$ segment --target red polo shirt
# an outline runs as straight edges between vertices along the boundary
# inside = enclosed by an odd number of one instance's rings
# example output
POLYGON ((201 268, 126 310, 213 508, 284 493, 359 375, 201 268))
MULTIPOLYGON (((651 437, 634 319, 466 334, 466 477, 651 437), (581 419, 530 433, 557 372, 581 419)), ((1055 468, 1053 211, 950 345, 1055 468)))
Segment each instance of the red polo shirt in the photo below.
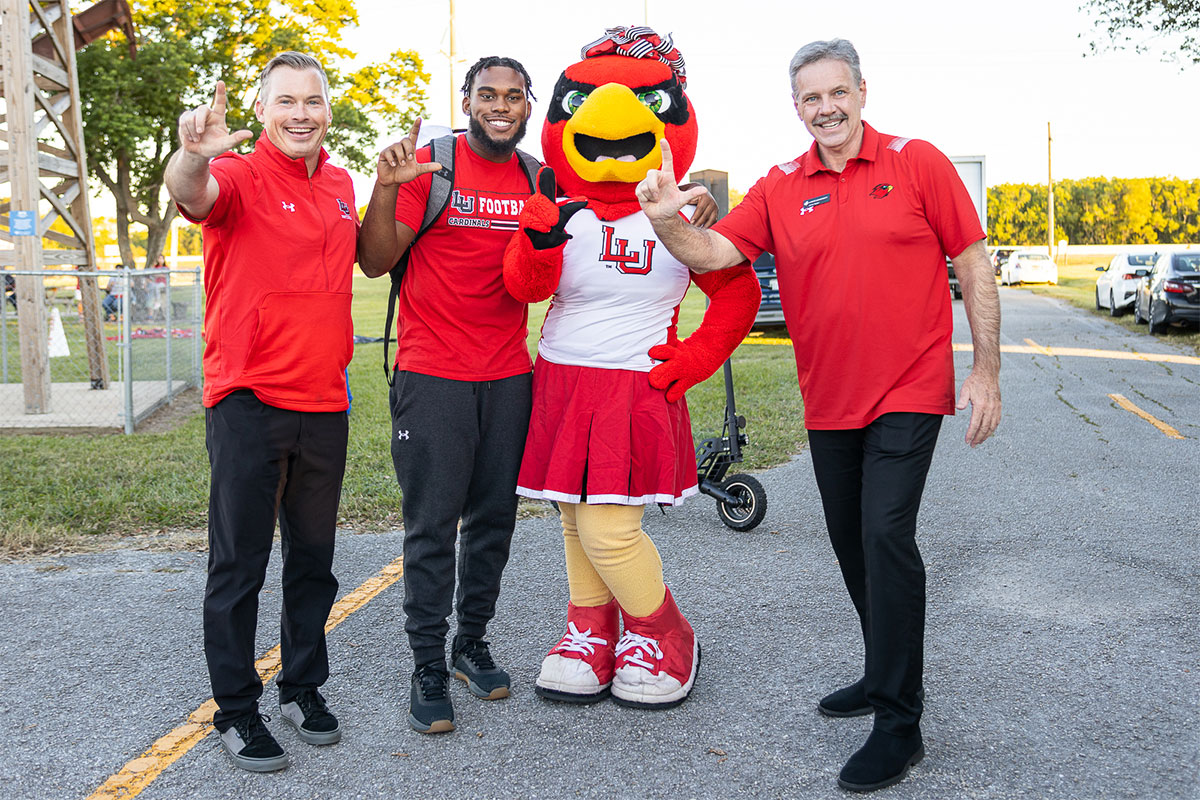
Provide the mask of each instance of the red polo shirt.
POLYGON ((351 286, 358 228, 351 177, 347 171, 327 163, 328 154, 322 149, 318 166, 310 179, 303 159, 291 159, 279 151, 264 133, 250 155, 227 153, 215 158, 209 167, 221 190, 216 203, 202 223, 206 298, 203 405, 212 407, 235 389, 251 389, 264 404, 299 411, 345 411, 349 406, 344 372, 353 354, 351 286))
MULTIPOLYGON (((526 343, 527 307, 509 294, 503 284, 502 263, 504 250, 517 228, 518 217, 531 188, 516 154, 500 165, 482 158, 473 151, 462 134, 456 140, 454 189, 445 213, 413 245, 407 272, 402 279, 397 308, 397 368, 449 379, 473 381, 495 380, 529 372, 532 367, 526 343)), ((399 187, 395 219, 417 231, 423 218, 433 178, 428 174, 399 187)), ((415 155, 420 163, 430 161, 430 147, 420 148, 415 155)))
POLYGON ((805 424, 810 429, 859 429, 889 411, 954 414, 954 376, 951 344, 952 318, 945 256, 957 257, 968 245, 985 237, 973 204, 955 168, 943 154, 927 142, 881 134, 865 123, 859 156, 850 159, 840 174, 823 167, 816 144, 796 160, 777 166, 755 184, 742 202, 713 227, 752 260, 763 251, 775 253, 783 312, 794 347, 799 384, 805 403, 805 424))

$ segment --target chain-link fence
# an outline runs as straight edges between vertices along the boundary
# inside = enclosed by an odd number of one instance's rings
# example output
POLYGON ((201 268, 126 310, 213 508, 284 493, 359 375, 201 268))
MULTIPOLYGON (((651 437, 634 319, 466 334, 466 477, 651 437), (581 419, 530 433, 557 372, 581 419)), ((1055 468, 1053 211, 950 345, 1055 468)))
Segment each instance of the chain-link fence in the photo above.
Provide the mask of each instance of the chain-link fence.
POLYGON ((203 292, 200 269, 123 269, 92 272, 4 270, 5 295, 0 307, 0 429, 38 430, 116 428, 132 433, 137 423, 184 390, 201 383, 203 292), (95 308, 85 308, 85 298, 94 298, 95 308), (48 345, 42 351, 36 337, 48 345))

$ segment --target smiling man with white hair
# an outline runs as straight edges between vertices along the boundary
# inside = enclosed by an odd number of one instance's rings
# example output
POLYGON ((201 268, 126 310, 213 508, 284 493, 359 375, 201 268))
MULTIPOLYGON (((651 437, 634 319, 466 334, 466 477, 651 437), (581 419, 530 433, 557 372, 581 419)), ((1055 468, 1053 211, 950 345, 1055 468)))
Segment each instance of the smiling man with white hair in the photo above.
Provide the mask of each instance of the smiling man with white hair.
POLYGON ((741 204, 708 231, 686 225, 677 213, 689 195, 674 186, 669 147, 663 142, 663 166, 639 185, 639 199, 656 232, 673 255, 694 270, 719 269, 754 259, 765 250, 775 254, 784 316, 793 342, 813 465, 831 541, 863 632, 865 651, 864 677, 820 699, 818 710, 833 718, 875 714, 873 733, 842 769, 838 784, 852 791, 870 791, 898 783, 925 754, 921 734, 925 574, 916 539, 917 514, 943 415, 955 413, 951 307, 945 259, 949 255, 961 282, 974 345, 974 365, 958 393, 957 408, 972 408, 965 440, 973 447, 988 439, 1000 421, 999 301, 975 208, 952 163, 928 142, 879 133, 860 118, 868 94, 856 51, 848 40, 810 42, 796 53, 789 66, 795 109, 814 141, 807 153, 776 167, 754 185, 741 204))

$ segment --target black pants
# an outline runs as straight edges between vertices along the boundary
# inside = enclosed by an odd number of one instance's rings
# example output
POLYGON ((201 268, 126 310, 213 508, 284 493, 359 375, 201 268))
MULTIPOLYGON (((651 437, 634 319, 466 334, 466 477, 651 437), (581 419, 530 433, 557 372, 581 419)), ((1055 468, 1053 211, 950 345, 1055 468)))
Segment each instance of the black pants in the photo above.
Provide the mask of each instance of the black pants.
POLYGON ((923 708, 918 693, 922 685, 925 606, 925 568, 915 540, 917 513, 943 417, 918 413, 884 414, 865 428, 849 430, 812 430, 808 432, 813 464, 830 538, 852 601, 860 619, 865 646, 864 679, 867 699, 875 709, 875 728, 904 736, 917 728, 923 708))
POLYGON ((416 666, 444 663, 449 614, 457 606, 458 634, 482 639, 494 614, 502 573, 508 559, 518 506, 515 489, 531 411, 531 374, 484 382, 457 381, 410 372, 397 372, 391 393, 393 461, 401 490, 405 535, 403 544, 406 627, 416 666), (458 587, 455 595, 455 536, 460 537, 457 564, 458 587))
POLYGON ((297 412, 264 405, 251 391, 239 390, 206 411, 206 439, 211 469, 209 520, 209 566, 203 613, 205 653, 214 695, 219 708, 213 719, 218 729, 226 728, 234 719, 256 709, 263 687, 254 665, 258 596, 264 582, 277 516, 281 533, 282 575, 281 671, 277 680, 281 702, 289 702, 299 689, 320 687, 329 673, 324 627, 339 585, 331 572, 338 505, 346 458, 348 424, 346 412, 297 412))

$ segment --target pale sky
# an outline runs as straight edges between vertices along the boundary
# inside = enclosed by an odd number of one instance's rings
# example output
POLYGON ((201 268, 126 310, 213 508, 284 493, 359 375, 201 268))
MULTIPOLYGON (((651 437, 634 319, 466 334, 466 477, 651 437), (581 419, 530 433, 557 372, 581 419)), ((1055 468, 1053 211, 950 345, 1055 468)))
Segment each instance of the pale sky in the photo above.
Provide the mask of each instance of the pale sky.
MULTIPOLYGON (((862 117, 882 132, 929 140, 949 155, 986 155, 987 183, 1045 182, 1047 173, 1047 121, 1053 125, 1053 178, 1200 176, 1200 68, 1162 62, 1160 50, 1144 56, 1125 51, 1085 57, 1094 25, 1074 0, 1015 0, 986 4, 960 0, 777 2, 770 0, 604 0, 584 3, 525 0, 455 0, 455 99, 468 65, 484 55, 510 55, 529 70, 538 99, 522 147, 537 155, 545 109, 558 76, 607 26, 647 23, 661 33, 671 33, 687 64, 688 90, 700 124, 699 150, 692 168, 729 171, 731 186, 744 191, 771 167, 804 152, 811 142, 791 103, 786 66, 796 50, 808 41, 841 37, 851 40, 859 51, 868 97, 862 117)), ((380 60, 399 47, 420 51, 431 74, 428 122, 447 125, 451 101, 448 92, 449 0, 414 3, 391 0, 357 0, 361 25, 346 38, 361 60, 380 60)), ((373 175, 356 180, 359 204, 367 200, 373 175)))

